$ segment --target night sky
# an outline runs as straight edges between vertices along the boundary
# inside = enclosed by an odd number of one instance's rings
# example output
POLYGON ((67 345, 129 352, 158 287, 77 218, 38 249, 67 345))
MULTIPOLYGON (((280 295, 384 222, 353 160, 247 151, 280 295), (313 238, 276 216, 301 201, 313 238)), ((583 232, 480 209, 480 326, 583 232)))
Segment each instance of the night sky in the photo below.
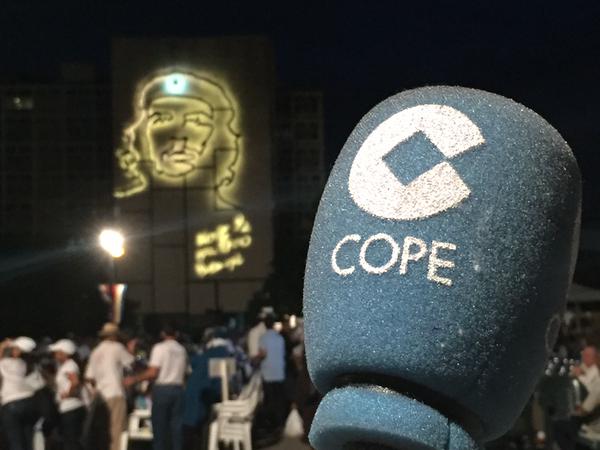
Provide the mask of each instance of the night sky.
POLYGON ((111 36, 195 36, 261 34, 272 38, 277 60, 278 80, 282 87, 316 88, 324 91, 326 110, 325 123, 328 163, 332 163, 348 135, 361 116, 385 97, 408 88, 436 84, 451 84, 484 89, 510 97, 537 111, 558 129, 574 150, 584 174, 584 216, 588 222, 600 216, 595 200, 600 192, 600 182, 595 177, 600 164, 597 148, 600 136, 598 107, 600 100, 600 2, 533 2, 433 2, 411 1, 384 2, 372 0, 363 2, 278 2, 108 2, 4 2, 0 16, 0 55, 2 62, 0 78, 11 80, 43 80, 57 78, 59 62, 87 62, 96 65, 100 77, 108 80, 111 36))

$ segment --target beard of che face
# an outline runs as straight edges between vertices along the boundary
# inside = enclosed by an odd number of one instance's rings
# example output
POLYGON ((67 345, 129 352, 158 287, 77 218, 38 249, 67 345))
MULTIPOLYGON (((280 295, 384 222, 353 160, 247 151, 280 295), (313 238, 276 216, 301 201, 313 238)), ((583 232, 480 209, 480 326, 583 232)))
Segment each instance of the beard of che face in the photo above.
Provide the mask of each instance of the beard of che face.
POLYGON ((181 138, 173 139, 169 139, 167 143, 160 145, 155 138, 152 137, 150 133, 146 133, 146 138, 149 152, 153 165, 155 171, 160 174, 166 174, 170 176, 185 176, 195 169, 199 167, 201 158, 205 152, 207 146, 207 142, 201 142, 199 146, 194 145, 194 141, 181 138), (172 155, 181 152, 196 155, 190 161, 175 163, 164 160, 165 156, 172 155), (186 169, 181 169, 181 166, 186 166, 186 169))
POLYGON ((155 157, 154 166, 158 173, 164 173, 173 176, 185 176, 195 169, 199 167, 200 159, 205 147, 198 149, 198 148, 186 145, 175 150, 175 144, 162 148, 155 157), (183 152, 188 155, 194 155, 188 159, 181 161, 173 161, 173 156, 180 152, 183 152))

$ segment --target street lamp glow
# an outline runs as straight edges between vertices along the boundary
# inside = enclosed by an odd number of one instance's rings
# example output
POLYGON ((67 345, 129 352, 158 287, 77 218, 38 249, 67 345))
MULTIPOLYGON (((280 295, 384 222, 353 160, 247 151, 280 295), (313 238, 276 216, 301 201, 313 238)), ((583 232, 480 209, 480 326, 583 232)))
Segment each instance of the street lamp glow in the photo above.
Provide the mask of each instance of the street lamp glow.
POLYGON ((125 251, 124 246, 125 240, 123 236, 119 231, 112 229, 105 229, 100 233, 99 238, 99 243, 102 248, 109 254, 114 258, 119 258, 124 255, 125 251))

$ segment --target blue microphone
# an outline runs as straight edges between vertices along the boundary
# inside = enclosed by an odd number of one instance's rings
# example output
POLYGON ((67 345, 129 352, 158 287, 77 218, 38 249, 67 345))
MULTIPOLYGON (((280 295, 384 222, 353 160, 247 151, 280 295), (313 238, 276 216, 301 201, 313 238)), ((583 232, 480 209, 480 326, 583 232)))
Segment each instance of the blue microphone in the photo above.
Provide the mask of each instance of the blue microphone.
POLYGON ((308 368, 315 385, 324 395, 311 428, 310 443, 318 450, 367 449, 472 450, 508 431, 528 400, 556 338, 577 251, 580 210, 581 184, 578 167, 570 148, 557 131, 535 112, 509 99, 483 91, 458 87, 428 87, 403 92, 380 103, 358 123, 338 156, 320 202, 308 252, 304 291, 305 334, 308 368))

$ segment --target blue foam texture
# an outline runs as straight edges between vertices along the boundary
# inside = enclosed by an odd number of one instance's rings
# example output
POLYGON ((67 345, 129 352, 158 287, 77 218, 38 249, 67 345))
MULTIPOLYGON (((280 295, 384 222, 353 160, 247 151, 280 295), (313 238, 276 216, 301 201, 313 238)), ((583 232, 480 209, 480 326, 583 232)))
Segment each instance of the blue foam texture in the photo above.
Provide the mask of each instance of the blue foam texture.
POLYGON ((361 448, 361 444, 369 443, 371 448, 378 446, 382 448, 401 448, 405 450, 424 450, 433 449, 456 450, 475 450, 480 448, 466 432, 435 410, 415 400, 401 395, 395 392, 373 386, 349 386, 333 390, 325 396, 320 405, 310 433, 310 441, 316 448, 331 450, 344 450, 354 443, 356 448, 361 448))
MULTIPOLYGON (((563 311, 575 261, 579 227, 581 184, 579 171, 571 150, 557 131, 535 112, 507 98, 474 89, 441 86, 420 88, 389 97, 366 114, 350 135, 331 172, 318 209, 307 258, 304 292, 305 335, 309 372, 318 389, 324 393, 349 383, 347 376, 380 386, 392 379, 394 389, 426 403, 434 396, 439 413, 464 427, 478 443, 493 439, 507 431, 521 412, 541 373, 558 328, 558 313, 563 311), (419 132, 402 141, 380 160, 406 186, 442 161, 450 165, 469 192, 463 199, 434 213, 424 214, 422 208, 459 189, 451 179, 441 185, 426 183, 418 195, 391 196, 387 189, 395 183, 380 183, 382 166, 351 189, 349 180, 357 154, 383 122, 401 112, 423 105, 439 105, 460 112, 480 133, 482 142, 457 155, 437 153, 430 134, 419 132), (370 207, 380 198, 390 198, 401 209, 415 212, 416 218, 391 217, 370 207), (408 244, 405 273, 401 273, 403 253, 408 244), (356 200, 356 190, 367 193, 367 200, 356 200), (427 202, 418 196, 424 193, 432 197, 427 202), (341 243, 343 237, 355 236, 341 243), (468 416, 468 426, 461 421, 468 416)), ((474 134, 462 124, 454 126, 432 125, 427 114, 419 126, 443 133, 474 134)), ((335 416, 320 410, 314 426, 323 432, 334 429, 335 416)), ((392 412, 402 420, 410 420, 410 407, 392 412)), ((346 414, 360 416, 361 401, 357 394, 355 407, 346 414)), ((383 417, 392 403, 381 404, 379 415, 383 417)))

